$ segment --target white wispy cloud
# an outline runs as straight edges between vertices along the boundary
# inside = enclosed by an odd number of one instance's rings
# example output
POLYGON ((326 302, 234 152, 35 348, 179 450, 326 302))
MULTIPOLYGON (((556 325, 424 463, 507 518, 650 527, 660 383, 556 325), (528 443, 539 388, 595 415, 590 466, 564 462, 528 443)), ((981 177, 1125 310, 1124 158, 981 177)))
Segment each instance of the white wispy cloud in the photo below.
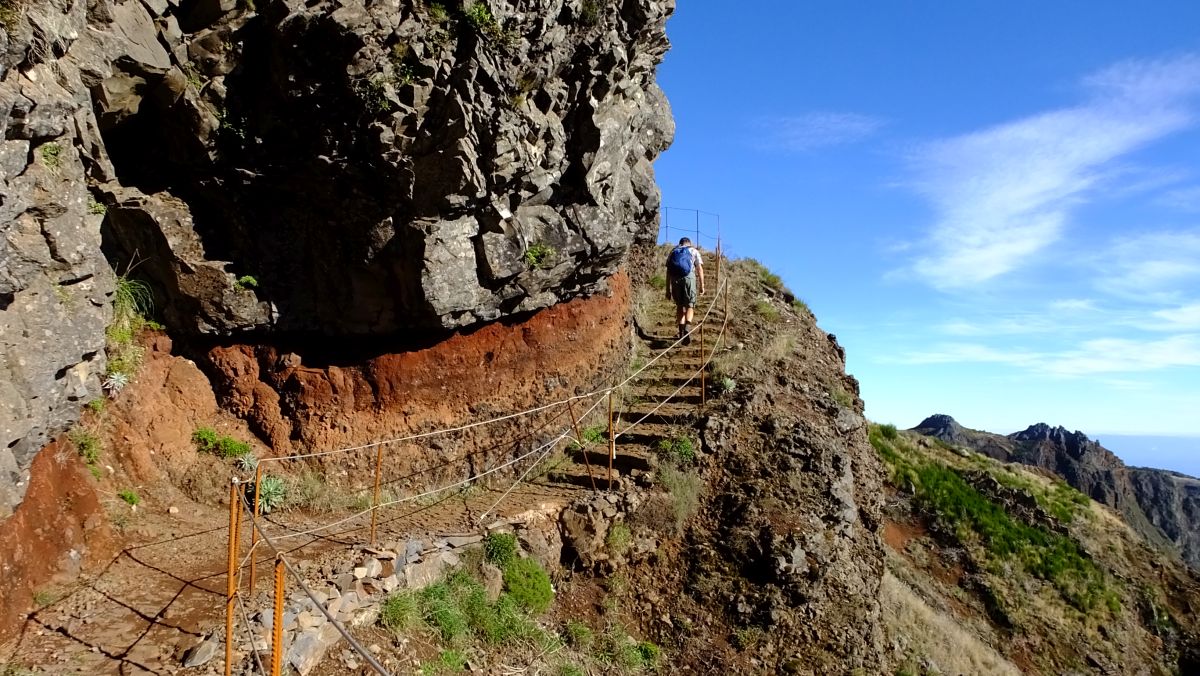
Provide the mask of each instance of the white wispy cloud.
POLYGON ((882 119, 857 113, 813 112, 796 116, 783 116, 759 119, 758 125, 767 137, 759 144, 765 149, 782 149, 794 152, 806 152, 825 147, 840 145, 860 141, 876 133, 885 123, 882 119))
POLYGON ((1200 330, 1200 302, 1156 311, 1152 313, 1153 317, 1163 323, 1153 328, 1170 331, 1191 330, 1200 330))
POLYGON ((898 355, 892 361, 912 365, 947 364, 1002 364, 1023 368, 1033 373, 1066 377, 1089 376, 1100 374, 1127 373, 1139 374, 1178 367, 1200 367, 1200 334, 1179 334, 1159 339, 1103 338, 1083 341, 1077 346, 1068 349, 1040 351, 1017 348, 1000 348, 976 343, 943 343, 926 350, 916 351, 898 355))
POLYGON ((1118 239, 1092 261, 1097 287, 1116 296, 1140 302, 1154 302, 1162 304, 1177 303, 1182 296, 1197 288, 1200 283, 1200 228, 1192 230, 1156 232, 1118 239))
POLYGON ((1191 212, 1200 212, 1200 186, 1190 186, 1169 191, 1163 194, 1158 200, 1160 204, 1182 211, 1191 212))
POLYGON ((1061 238, 1073 208, 1092 197, 1096 188, 1119 169, 1117 162, 1129 153, 1195 122, 1190 100, 1200 91, 1200 58, 1190 56, 1168 61, 1132 61, 1119 64, 1084 79, 1090 98, 1079 106, 1051 111, 973 133, 925 145, 913 157, 916 170, 915 188, 931 202, 938 217, 929 230, 923 251, 911 270, 938 289, 972 286, 1008 272, 1061 238))

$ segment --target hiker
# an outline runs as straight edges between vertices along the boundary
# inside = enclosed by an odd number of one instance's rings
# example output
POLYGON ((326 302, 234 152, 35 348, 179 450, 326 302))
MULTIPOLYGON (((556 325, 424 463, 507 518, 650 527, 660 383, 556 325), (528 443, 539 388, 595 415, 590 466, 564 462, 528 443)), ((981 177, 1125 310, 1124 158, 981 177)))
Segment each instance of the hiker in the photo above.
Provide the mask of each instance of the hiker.
POLYGON ((683 339, 684 344, 691 344, 690 332, 698 293, 703 295, 705 286, 702 261, 698 249, 694 247, 688 237, 683 237, 667 257, 666 269, 667 277, 667 298, 675 302, 677 309, 678 336, 683 339))

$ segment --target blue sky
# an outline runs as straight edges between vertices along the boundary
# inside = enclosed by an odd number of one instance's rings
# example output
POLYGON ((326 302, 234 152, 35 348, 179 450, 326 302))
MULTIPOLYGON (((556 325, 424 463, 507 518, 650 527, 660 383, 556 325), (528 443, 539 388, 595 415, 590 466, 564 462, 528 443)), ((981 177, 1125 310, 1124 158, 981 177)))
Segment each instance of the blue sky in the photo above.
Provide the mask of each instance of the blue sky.
MULTIPOLYGON (((909 428, 931 413, 949 413, 969 427, 1007 433, 1040 421, 1104 435, 1200 436, 1200 120, 1200 3, 1036 2, 773 2, 742 5, 694 0, 682 3, 667 27, 673 46, 658 74, 677 119, 676 142, 656 165, 665 205, 718 213, 729 251, 759 259, 781 275, 847 349, 849 371, 859 378, 870 418, 909 428)), ((1156 443, 1119 448, 1127 461, 1200 474, 1200 438, 1193 453, 1161 451, 1156 443)), ((691 213, 671 211, 672 225, 691 224, 691 213)), ((715 218, 703 216, 702 229, 715 230, 715 218)))

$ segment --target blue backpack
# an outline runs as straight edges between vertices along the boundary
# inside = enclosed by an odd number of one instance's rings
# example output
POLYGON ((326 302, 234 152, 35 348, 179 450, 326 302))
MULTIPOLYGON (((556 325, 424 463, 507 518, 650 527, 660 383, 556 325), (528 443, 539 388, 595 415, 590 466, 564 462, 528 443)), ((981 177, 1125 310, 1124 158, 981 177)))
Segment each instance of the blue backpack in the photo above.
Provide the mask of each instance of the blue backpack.
POLYGON ((677 278, 682 278, 688 276, 692 271, 692 266, 693 260, 690 247, 684 246, 677 246, 670 254, 667 261, 667 268, 670 275, 677 278))

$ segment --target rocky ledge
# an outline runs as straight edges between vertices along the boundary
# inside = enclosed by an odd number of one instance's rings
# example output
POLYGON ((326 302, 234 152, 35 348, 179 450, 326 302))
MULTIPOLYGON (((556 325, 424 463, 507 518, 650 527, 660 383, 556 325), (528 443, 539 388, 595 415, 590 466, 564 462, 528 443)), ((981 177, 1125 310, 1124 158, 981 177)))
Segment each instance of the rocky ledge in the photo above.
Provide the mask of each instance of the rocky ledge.
POLYGON ((373 336, 411 346, 416 331, 426 343, 444 332, 539 309, 602 290, 633 242, 650 237, 660 201, 650 162, 670 143, 674 125, 654 72, 668 46, 664 26, 674 1, 506 0, 455 3, 269 0, 30 0, 6 3, 0 38, 0 474, 0 516, 20 500, 31 455, 74 420, 82 402, 98 394, 115 272, 142 278, 152 286, 157 314, 176 337, 248 335, 269 343, 272 335, 373 336))

